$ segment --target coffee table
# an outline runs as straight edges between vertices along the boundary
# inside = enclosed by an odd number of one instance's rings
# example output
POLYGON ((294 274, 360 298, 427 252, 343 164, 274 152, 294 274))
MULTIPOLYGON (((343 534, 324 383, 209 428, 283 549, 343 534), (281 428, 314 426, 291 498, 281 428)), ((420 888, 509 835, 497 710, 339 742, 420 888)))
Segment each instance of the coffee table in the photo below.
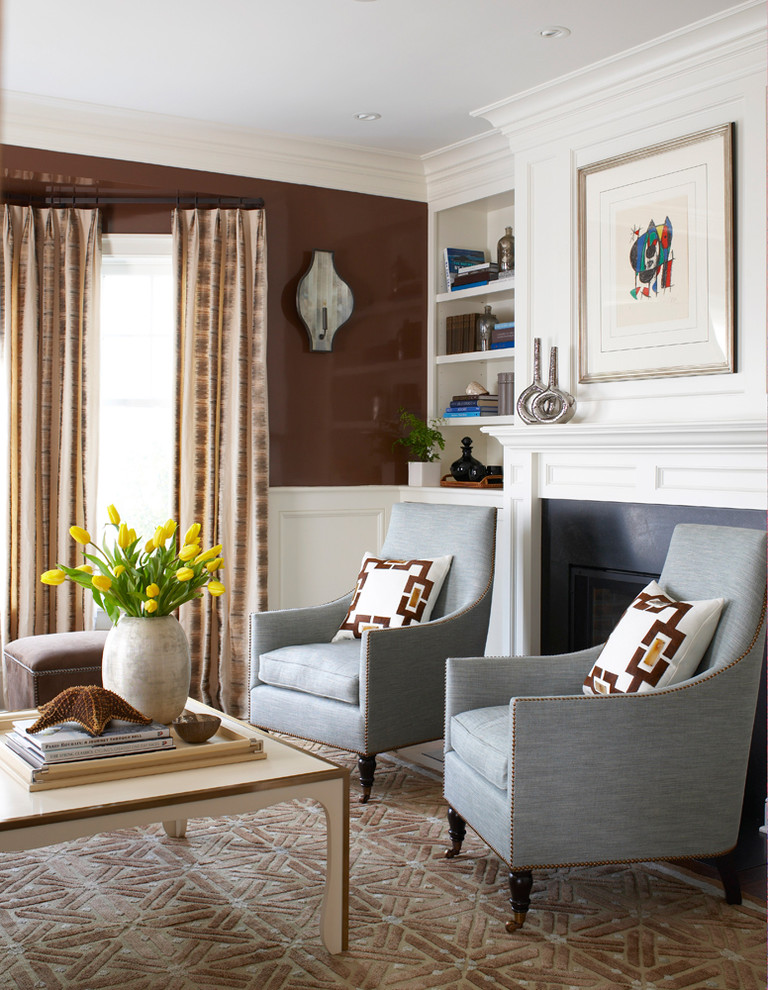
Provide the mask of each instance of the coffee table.
MULTIPOLYGON (((320 935, 329 953, 339 953, 348 947, 349 807, 349 771, 286 742, 280 741, 218 711, 223 724, 262 738, 267 758, 31 792, 0 763, 0 851, 16 851, 45 846, 76 838, 122 828, 161 822, 170 837, 184 837, 187 819, 251 813, 279 803, 304 798, 316 799, 325 810, 327 841, 326 879, 320 917, 320 935)), ((214 714, 212 709, 189 698, 187 708, 214 714)))

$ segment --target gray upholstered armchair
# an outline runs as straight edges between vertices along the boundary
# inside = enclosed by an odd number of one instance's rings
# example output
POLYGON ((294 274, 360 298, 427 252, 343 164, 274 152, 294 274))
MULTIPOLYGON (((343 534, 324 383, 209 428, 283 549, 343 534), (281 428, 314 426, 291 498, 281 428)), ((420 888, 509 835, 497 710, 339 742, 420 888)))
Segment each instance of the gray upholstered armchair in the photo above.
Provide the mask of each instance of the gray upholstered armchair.
POLYGON ((452 653, 481 654, 485 650, 490 611, 494 564, 496 510, 487 507, 401 503, 393 506, 388 533, 378 557, 401 560, 452 555, 452 560, 429 621, 400 627, 365 630, 360 638, 331 642, 345 618, 353 593, 321 606, 252 614, 250 622, 250 722, 259 727, 357 752, 363 803, 371 793, 377 753, 442 738, 445 700, 445 659, 452 653))
MULTIPOLYGON (((467 824, 509 865, 513 919, 506 924, 510 932, 523 924, 529 904, 533 870, 602 863, 723 856, 736 845, 765 638, 766 533, 729 527, 680 525, 674 531, 659 584, 679 601, 725 600, 716 631, 693 677, 643 693, 584 695, 581 686, 602 647, 561 656, 458 659, 448 660, 444 792, 449 805, 450 858, 459 853, 467 824)), ((735 873, 726 856, 718 861, 728 903, 741 901, 735 873)))

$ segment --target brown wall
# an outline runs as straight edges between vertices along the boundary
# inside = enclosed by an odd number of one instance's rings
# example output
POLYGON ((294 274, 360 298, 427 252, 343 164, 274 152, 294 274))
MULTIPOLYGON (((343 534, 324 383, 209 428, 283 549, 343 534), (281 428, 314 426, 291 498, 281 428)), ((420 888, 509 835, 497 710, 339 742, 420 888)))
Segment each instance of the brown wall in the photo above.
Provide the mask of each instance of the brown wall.
MULTIPOLYGON (((400 484, 406 481, 405 455, 390 448, 397 433, 397 411, 400 404, 424 416, 426 389, 426 261, 427 213, 426 204, 287 183, 6 146, 2 152, 5 191, 92 190, 95 183, 101 191, 263 197, 267 216, 268 274, 268 359, 271 486, 400 484), (334 250, 337 272, 351 286, 356 304, 350 320, 336 333, 331 354, 310 352, 308 337, 294 307, 298 281, 309 265, 313 249, 334 250)), ((170 207, 112 206, 104 209, 104 233, 169 233, 170 207)))

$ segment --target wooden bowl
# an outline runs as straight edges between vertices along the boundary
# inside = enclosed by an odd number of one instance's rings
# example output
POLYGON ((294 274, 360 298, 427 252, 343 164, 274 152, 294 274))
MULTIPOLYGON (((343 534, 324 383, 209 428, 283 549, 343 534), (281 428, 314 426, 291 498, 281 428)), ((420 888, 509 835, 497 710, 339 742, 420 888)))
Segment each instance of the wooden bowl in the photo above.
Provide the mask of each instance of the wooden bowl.
POLYGON ((216 716, 211 716, 192 712, 185 709, 179 717, 173 720, 172 725, 175 732, 186 743, 201 743, 206 741, 216 733, 221 724, 221 719, 216 716))

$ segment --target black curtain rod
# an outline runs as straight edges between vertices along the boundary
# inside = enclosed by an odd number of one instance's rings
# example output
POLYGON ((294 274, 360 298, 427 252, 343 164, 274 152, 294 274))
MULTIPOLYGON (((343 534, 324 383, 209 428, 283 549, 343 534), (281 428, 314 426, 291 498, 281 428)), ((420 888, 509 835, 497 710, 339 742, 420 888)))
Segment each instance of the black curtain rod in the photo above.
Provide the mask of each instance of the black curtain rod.
POLYGON ((144 205, 186 207, 217 207, 251 209, 260 209, 264 207, 264 200, 260 198, 196 196, 139 196, 100 194, 96 195, 70 194, 63 193, 36 195, 10 191, 5 191, 0 198, 6 203, 37 206, 58 207, 93 208, 120 205, 144 205))

